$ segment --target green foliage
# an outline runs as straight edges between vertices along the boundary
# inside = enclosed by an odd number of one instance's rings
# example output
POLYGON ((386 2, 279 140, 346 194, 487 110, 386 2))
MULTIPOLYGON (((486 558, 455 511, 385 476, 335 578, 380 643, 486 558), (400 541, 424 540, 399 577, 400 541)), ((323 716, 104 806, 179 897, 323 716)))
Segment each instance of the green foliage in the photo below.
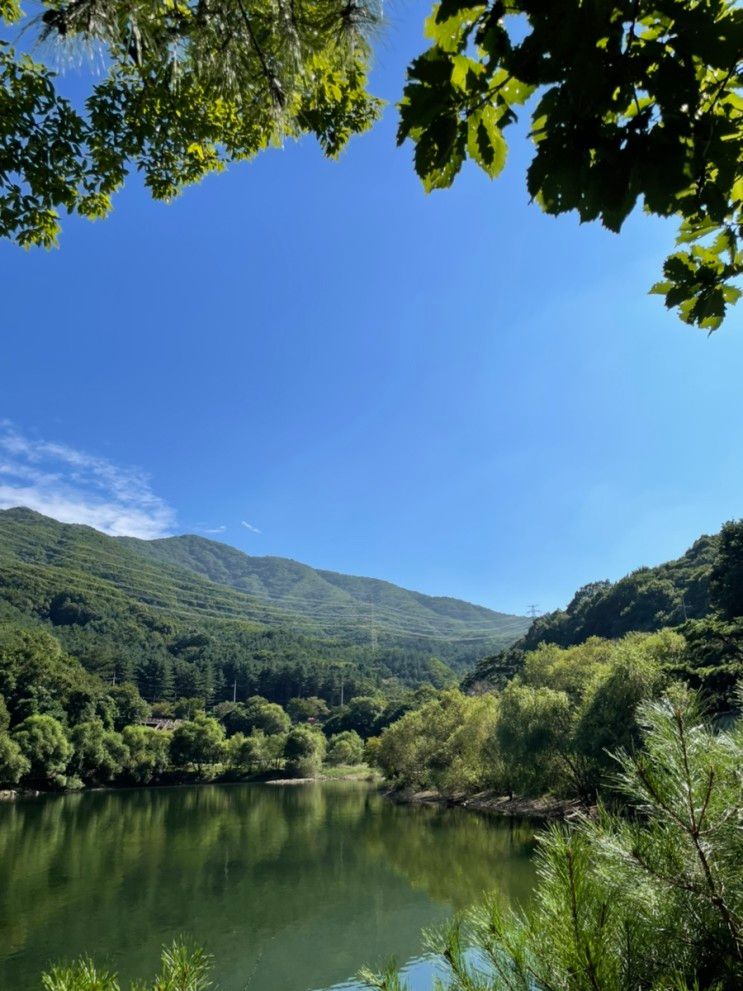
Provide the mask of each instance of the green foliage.
POLYGON ((138 784, 147 784, 161 776, 169 766, 171 734, 140 725, 132 725, 124 728, 122 737, 127 753, 123 776, 138 784))
POLYGON ((259 696, 253 696, 247 700, 245 706, 247 729, 249 731, 254 729, 262 731, 268 735, 279 734, 288 732, 292 721, 281 706, 259 696))
POLYGON ((293 722, 304 722, 310 720, 320 721, 326 718, 330 715, 330 710, 325 700, 316 696, 306 698, 296 698, 290 699, 286 706, 286 710, 293 722))
POLYGON ((110 705, 100 684, 85 672, 78 663, 64 653, 58 640, 39 629, 25 629, 14 624, 0 623, 0 690, 10 714, 11 724, 15 724, 29 715, 47 713, 66 722, 92 718, 97 715, 106 715, 110 705))
POLYGON ((364 743, 361 737, 354 730, 348 730, 332 736, 329 742, 326 760, 330 765, 352 765, 362 763, 364 756, 364 743))
MULTIPOLYGON (((191 948, 182 943, 174 942, 171 946, 163 949, 160 972, 153 982, 132 987, 131 991, 207 991, 213 985, 208 976, 211 968, 210 958, 199 948, 191 948)), ((69 966, 56 966, 42 976, 43 991, 121 991, 117 977, 112 973, 99 970, 91 960, 83 959, 69 966)))
POLYGON ((688 645, 687 651, 668 672, 701 692, 710 706, 723 713, 735 707, 736 685, 743 680, 743 620, 726 621, 717 616, 709 616, 705 618, 685 623, 680 629, 688 645))
POLYGON ((31 767, 31 763, 25 755, 16 741, 5 732, 0 731, 0 786, 17 784, 29 771, 31 767))
POLYGON ((79 723, 70 730, 70 739, 73 749, 73 755, 70 761, 70 769, 86 783, 109 781, 118 775, 128 763, 129 755, 127 747, 120 733, 106 729, 100 720, 79 723))
MULTIPOLYGON (((553 827, 542 836, 538 853, 538 885, 529 909, 509 908, 498 894, 427 940, 447 973, 442 985, 447 991, 549 991, 626 991, 630 989, 733 991, 743 982, 743 835, 739 827, 743 807, 740 770, 743 765, 743 726, 740 721, 727 733, 714 733, 700 716, 695 699, 682 690, 661 701, 643 703, 638 717, 642 727, 642 749, 619 755, 617 785, 634 814, 627 819, 602 811, 596 821, 584 820, 571 827, 553 827)), ((394 972, 364 976, 369 987, 389 991, 405 987, 394 972)))
POLYGON ((344 731, 354 731, 363 739, 376 734, 384 724, 387 707, 387 701, 381 696, 358 696, 350 701, 347 705, 338 709, 326 724, 326 732, 331 733, 338 733, 344 731))
POLYGON ((535 152, 527 174, 528 193, 550 215, 576 211, 582 222, 598 220, 616 232, 639 201, 650 214, 680 219, 679 249, 665 261, 664 280, 654 287, 686 322, 714 331, 741 293, 732 283, 743 273, 743 253, 738 246, 743 216, 741 61, 743 26, 739 5, 732 0, 614 0, 603 4, 515 2, 507 5, 498 0, 440 0, 425 26, 431 47, 411 63, 400 111, 398 142, 413 140, 415 168, 427 190, 450 186, 466 158, 472 158, 491 178, 498 175, 506 162, 505 128, 517 121, 522 108, 528 103, 535 152))
POLYGON ((136 724, 148 717, 150 713, 150 707, 142 698, 135 685, 128 683, 115 685, 108 689, 108 694, 115 704, 114 728, 118 731, 129 725, 136 724))
POLYGON ((29 764, 29 777, 35 781, 51 784, 63 784, 66 770, 72 754, 72 747, 61 724, 50 715, 30 715, 12 730, 12 738, 29 764))
POLYGON ((534 687, 512 683, 499 696, 500 705, 495 737, 499 754, 503 765, 503 779, 507 792, 531 795, 560 789, 561 781, 559 762, 560 752, 572 731, 573 714, 567 694, 548 687, 534 687))
MULTIPOLYGON (((165 200, 231 162, 249 159, 271 145, 312 133, 328 156, 337 156, 351 136, 370 128, 382 106, 366 89, 370 53, 366 36, 379 17, 373 4, 346 6, 336 0, 311 0, 300 12, 259 0, 224 0, 217 4, 177 2, 155 5, 90 0, 46 1, 41 16, 21 25, 61 52, 70 47, 102 50, 108 75, 92 84, 83 108, 77 108, 58 94, 50 67, 0 42, 0 234, 24 246, 55 244, 60 227, 59 210, 97 219, 111 210, 111 197, 135 168, 155 198, 165 200)), ((23 18, 16 0, 6 0, 0 7, 0 18, 9 23, 23 18)))
POLYGON ((710 597, 713 608, 726 620, 733 620, 743 617, 743 521, 730 521, 723 526, 720 533, 718 554, 710 576, 710 597))
POLYGON ((610 761, 606 751, 635 746, 640 736, 636 713, 642 701, 659 696, 668 681, 668 672, 686 656, 685 638, 673 631, 664 630, 654 634, 630 634, 617 642, 593 638, 569 649, 545 644, 525 656, 523 671, 496 694, 468 697, 457 691, 446 691, 386 728, 366 756, 400 787, 435 788, 447 793, 475 792, 487 789, 522 795, 560 794, 590 799, 606 784, 610 761))
POLYGON ((523 638, 496 656, 485 658, 465 680, 466 687, 485 685, 501 687, 522 668, 525 654, 545 643, 567 647, 580 644, 592 637, 615 639, 634 631, 651 632, 667 626, 677 626, 685 621, 704 617, 710 613, 709 585, 712 568, 717 558, 719 537, 702 536, 681 558, 653 568, 640 568, 615 583, 604 581, 594 582, 578 590, 567 607, 537 618, 523 638))
POLYGON ((173 732, 170 744, 170 754, 173 764, 177 767, 186 767, 193 763, 201 774, 206 767, 222 761, 225 755, 225 733, 219 722, 203 713, 199 713, 190 721, 184 722, 177 726, 173 732))
POLYGON ((300 725, 292 728, 286 737, 284 747, 285 769, 289 776, 298 778, 313 777, 318 774, 326 752, 326 741, 322 732, 308 725, 300 725))
POLYGON ((251 727, 246 707, 243 703, 228 701, 220 703, 213 708, 212 715, 220 721, 224 728, 227 736, 231 737, 237 733, 245 733, 250 731, 251 727))
POLYGON ((191 697, 187 698, 180 698, 169 707, 174 717, 179 719, 192 720, 199 714, 205 712, 204 701, 198 698, 191 697))
POLYGON ((384 729, 376 746, 367 750, 367 755, 378 765, 389 780, 397 785, 415 788, 439 788, 443 791, 477 790, 492 784, 496 769, 491 743, 497 717, 498 702, 494 696, 469 697, 454 689, 449 689, 384 729))
MULTIPOLYGON (((269 739, 262 730, 253 730, 248 736, 239 731, 228 740, 228 762, 231 767, 243 773, 252 773, 262 770, 272 763, 272 755, 269 739)), ((285 741, 282 736, 281 741, 282 750, 285 741)))

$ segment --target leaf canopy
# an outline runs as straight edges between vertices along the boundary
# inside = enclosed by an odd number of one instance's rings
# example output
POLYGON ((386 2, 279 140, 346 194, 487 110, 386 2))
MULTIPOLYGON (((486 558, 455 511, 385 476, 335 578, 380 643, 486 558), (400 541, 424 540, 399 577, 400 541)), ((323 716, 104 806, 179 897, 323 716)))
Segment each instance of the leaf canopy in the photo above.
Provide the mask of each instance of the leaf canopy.
POLYGON ((328 156, 337 156, 351 135, 367 130, 378 116, 381 103, 367 92, 368 34, 380 17, 374 0, 103 0, 44 0, 42 16, 26 21, 16 0, 0 0, 0 22, 18 23, 40 42, 52 42, 60 57, 99 54, 108 68, 105 77, 93 85, 82 109, 61 95, 51 68, 0 38, 0 235, 25 246, 55 244, 60 228, 60 210, 95 218, 109 213, 112 197, 132 170, 140 171, 154 198, 166 200, 232 161, 250 159, 267 146, 312 133, 328 156))
POLYGON ((527 173, 527 192, 550 215, 576 211, 582 222, 598 220, 616 233, 639 202, 649 214, 680 218, 679 247, 664 264, 664 279, 652 287, 686 322, 714 331, 741 294, 735 283, 743 271, 740 241, 743 230, 743 9, 733 0, 522 0, 475 3, 470 0, 440 0, 425 26, 431 47, 411 63, 400 111, 399 144, 409 139, 415 144, 414 166, 427 190, 450 186, 467 158, 471 158, 492 178, 502 170, 506 152, 504 130, 527 109, 535 152, 527 173))

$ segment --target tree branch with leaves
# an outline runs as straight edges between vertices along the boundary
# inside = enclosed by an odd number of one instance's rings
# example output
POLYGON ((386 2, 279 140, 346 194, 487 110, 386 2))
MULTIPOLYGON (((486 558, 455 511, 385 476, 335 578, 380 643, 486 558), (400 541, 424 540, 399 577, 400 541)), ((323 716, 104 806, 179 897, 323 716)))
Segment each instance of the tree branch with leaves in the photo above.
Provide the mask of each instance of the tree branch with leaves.
POLYGON ((432 46, 409 66, 397 140, 415 144, 414 166, 427 191, 450 186, 467 158, 474 160, 492 179, 504 169, 507 151, 505 130, 527 112, 535 152, 527 173, 528 194, 550 215, 576 211, 582 222, 599 221, 616 233, 639 203, 648 214, 679 219, 678 249, 664 263, 664 278, 653 287, 685 322, 713 331, 721 324, 727 309, 741 294, 735 283, 743 273, 743 98, 743 12, 735 0, 612 0, 600 3, 583 0, 490 0, 441 0, 425 25, 432 46))

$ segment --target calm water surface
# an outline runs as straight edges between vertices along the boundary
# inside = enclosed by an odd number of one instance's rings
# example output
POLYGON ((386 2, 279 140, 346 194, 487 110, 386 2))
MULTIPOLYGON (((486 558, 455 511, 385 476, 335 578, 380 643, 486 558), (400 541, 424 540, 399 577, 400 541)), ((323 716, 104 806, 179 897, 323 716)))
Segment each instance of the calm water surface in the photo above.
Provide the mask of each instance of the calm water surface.
POLYGON ((50 962, 87 953, 128 980, 154 974, 161 945, 182 934, 190 935, 215 956, 215 978, 221 991, 308 991, 351 981, 361 965, 378 965, 393 956, 401 963, 410 960, 414 987, 429 984, 429 965, 420 960, 420 929, 440 923, 488 889, 499 888, 512 900, 526 901, 534 879, 530 859, 533 830, 459 810, 395 806, 366 786, 340 782, 288 787, 253 784, 103 792, 0 803, 0 990, 39 991, 41 970, 50 962))

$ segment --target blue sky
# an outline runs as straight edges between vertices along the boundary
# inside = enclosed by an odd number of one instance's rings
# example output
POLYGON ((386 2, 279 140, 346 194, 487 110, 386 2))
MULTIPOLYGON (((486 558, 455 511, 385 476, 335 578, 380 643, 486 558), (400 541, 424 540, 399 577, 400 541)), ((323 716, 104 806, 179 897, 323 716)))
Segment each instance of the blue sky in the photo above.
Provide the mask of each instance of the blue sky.
MULTIPOLYGON (((395 113, 392 106, 373 133, 353 141, 339 163, 326 162, 313 144, 288 145, 190 190, 172 205, 154 204, 133 179, 104 223, 67 220, 59 251, 0 249, 5 284, 0 399, 0 506, 24 502, 63 518, 147 536, 186 531, 209 533, 253 554, 278 554, 335 570, 380 577, 430 593, 455 595, 510 612, 564 605, 578 585, 667 559, 742 510, 740 372, 743 343, 741 310, 712 338, 684 326, 647 292, 671 244, 673 228, 636 216, 620 237, 568 218, 550 219, 528 203, 523 177, 529 146, 516 139, 505 175, 493 184, 469 166, 451 191, 425 196, 412 172, 409 149, 394 147, 395 113)), ((392 101, 400 94, 406 61, 420 49, 425 3, 393 7, 376 56, 374 91, 392 101)))

